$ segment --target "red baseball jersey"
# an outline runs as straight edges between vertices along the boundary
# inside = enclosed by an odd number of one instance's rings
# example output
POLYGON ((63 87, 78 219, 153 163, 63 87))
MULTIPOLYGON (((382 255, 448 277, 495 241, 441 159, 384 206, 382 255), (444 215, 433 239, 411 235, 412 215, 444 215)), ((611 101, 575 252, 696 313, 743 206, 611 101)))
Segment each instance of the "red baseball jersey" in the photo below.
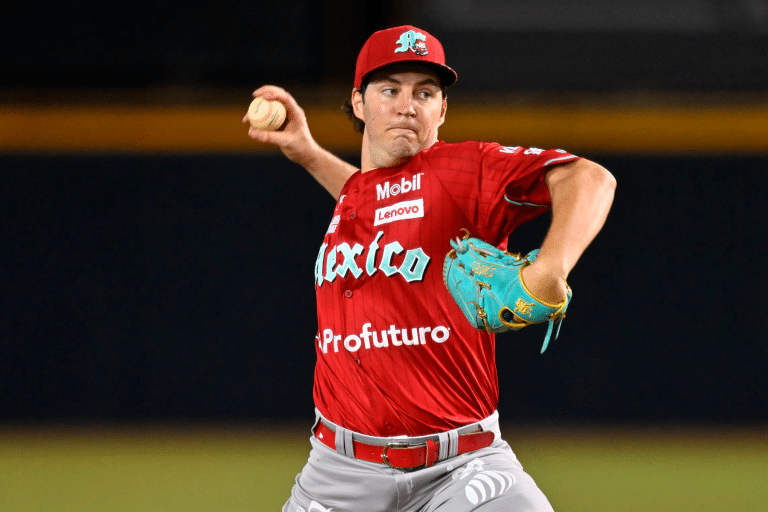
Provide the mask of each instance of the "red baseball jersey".
POLYGON ((543 178, 547 167, 579 158, 562 150, 502 146, 496 143, 468 142, 454 144, 438 142, 401 166, 354 174, 345 184, 318 255, 315 268, 318 323, 314 393, 315 404, 324 417, 348 429, 373 436, 424 435, 452 429, 487 417, 497 408, 498 390, 494 336, 472 328, 444 286, 442 274, 443 258, 451 248, 448 240, 462 235, 461 228, 467 228, 471 235, 503 248, 513 229, 550 209, 550 195, 543 178))

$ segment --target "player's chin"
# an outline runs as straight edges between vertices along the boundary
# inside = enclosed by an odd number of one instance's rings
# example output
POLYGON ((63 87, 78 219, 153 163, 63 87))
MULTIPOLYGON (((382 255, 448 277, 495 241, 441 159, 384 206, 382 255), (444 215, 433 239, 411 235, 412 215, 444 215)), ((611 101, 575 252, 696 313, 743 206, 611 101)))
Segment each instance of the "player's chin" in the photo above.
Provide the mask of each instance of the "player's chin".
POLYGON ((421 143, 416 136, 405 135, 403 136, 398 136, 393 139, 390 145, 390 153, 394 156, 402 158, 406 158, 414 156, 423 148, 421 143))
POLYGON ((397 148, 389 153, 390 163, 389 167, 400 165, 404 164, 416 155, 419 151, 414 151, 414 149, 410 147, 406 148, 397 148))

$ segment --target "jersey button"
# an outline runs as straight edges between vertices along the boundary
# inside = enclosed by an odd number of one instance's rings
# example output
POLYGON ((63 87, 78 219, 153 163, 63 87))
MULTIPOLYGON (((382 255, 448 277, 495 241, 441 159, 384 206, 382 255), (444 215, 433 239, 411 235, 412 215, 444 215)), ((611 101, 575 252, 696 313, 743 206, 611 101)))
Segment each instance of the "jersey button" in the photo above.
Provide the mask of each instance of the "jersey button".
POLYGON ((353 211, 348 214, 349 219, 355 220, 353 219, 355 219, 357 215, 355 211, 353 211))
POLYGON ((344 296, 347 298, 351 298, 353 294, 352 290, 348 290, 350 289, 344 291, 344 296))

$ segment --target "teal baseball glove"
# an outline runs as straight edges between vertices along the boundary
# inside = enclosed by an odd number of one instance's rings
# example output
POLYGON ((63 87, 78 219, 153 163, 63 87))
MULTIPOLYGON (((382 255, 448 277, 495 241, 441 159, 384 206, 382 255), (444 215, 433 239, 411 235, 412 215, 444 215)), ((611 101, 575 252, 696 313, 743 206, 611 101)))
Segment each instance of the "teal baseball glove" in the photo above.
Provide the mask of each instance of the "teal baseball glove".
POLYGON ((452 249, 445 257, 443 271, 444 283, 468 320, 476 328, 496 333, 519 329, 534 324, 549 322, 541 353, 545 352, 553 331, 554 323, 558 324, 555 340, 572 295, 571 289, 567 286, 567 297, 557 304, 546 303, 534 297, 526 287, 522 279, 522 269, 534 261, 539 251, 535 250, 524 256, 503 251, 477 238, 470 238, 468 230, 463 239, 451 240, 452 249))

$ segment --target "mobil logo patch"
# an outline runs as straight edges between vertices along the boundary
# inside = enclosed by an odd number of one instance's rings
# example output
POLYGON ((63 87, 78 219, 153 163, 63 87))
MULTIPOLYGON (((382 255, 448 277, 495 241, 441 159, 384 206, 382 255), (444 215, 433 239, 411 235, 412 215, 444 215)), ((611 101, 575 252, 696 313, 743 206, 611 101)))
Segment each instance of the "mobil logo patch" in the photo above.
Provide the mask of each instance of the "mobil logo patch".
POLYGON ((424 208, 423 197, 415 200, 405 201, 377 209, 375 212, 374 226, 385 224, 402 220, 420 218, 424 217, 424 208))
POLYGON ((388 181, 376 185, 377 201, 390 198, 390 197, 414 191, 420 190, 421 186, 421 178, 424 173, 418 173, 408 180, 404 177, 398 182, 391 183, 388 181))

